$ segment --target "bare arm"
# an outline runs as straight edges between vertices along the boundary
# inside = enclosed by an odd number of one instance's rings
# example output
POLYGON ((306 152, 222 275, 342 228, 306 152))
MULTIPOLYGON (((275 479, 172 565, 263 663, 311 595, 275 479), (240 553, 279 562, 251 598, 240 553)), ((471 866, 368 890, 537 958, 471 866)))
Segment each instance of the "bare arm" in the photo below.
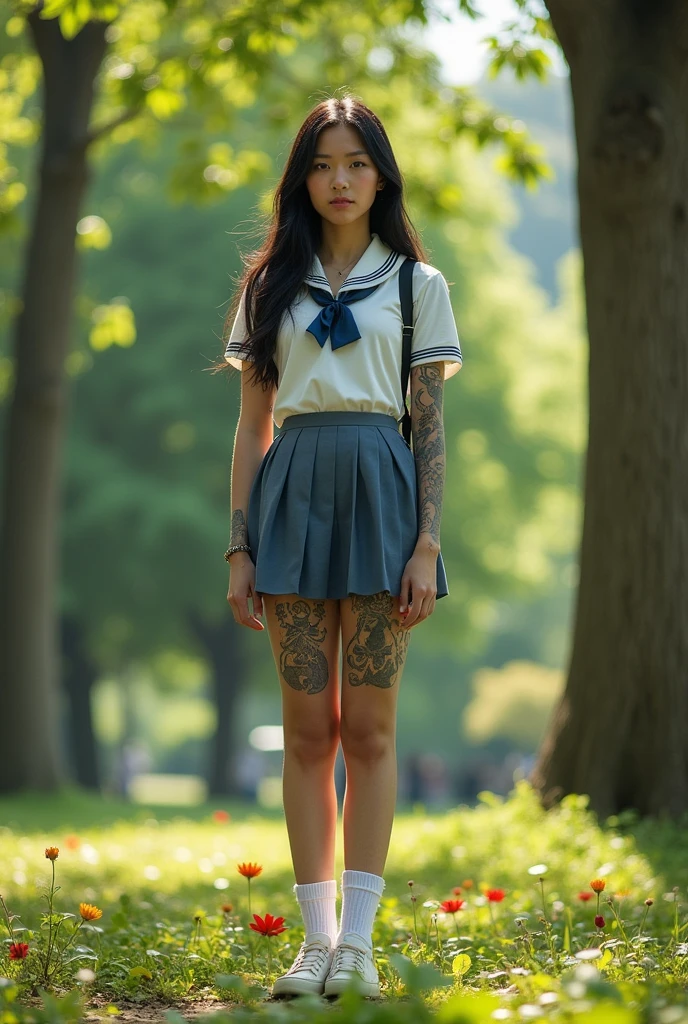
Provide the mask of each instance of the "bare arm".
MULTIPOLYGON (((275 395, 275 387, 264 391, 261 386, 252 384, 252 370, 244 361, 241 382, 241 404, 233 451, 231 477, 231 518, 230 545, 248 543, 247 525, 248 503, 251 488, 262 459, 273 441, 273 426, 272 413, 275 395)), ((237 552, 230 557, 230 584, 227 598, 237 622, 258 629, 264 628, 255 616, 262 613, 262 601, 254 592, 255 566, 248 552, 237 552), (250 615, 248 605, 249 595, 253 598, 254 615, 250 615)))
POLYGON ((430 363, 413 368, 411 376, 412 384, 412 424, 418 483, 419 505, 419 534, 417 546, 434 554, 440 553, 440 527, 445 475, 445 445, 442 413, 443 401, 444 363, 430 363))
POLYGON ((404 617, 404 628, 409 628, 428 617, 435 608, 437 560, 440 550, 440 525, 445 473, 445 453, 442 411, 444 373, 444 363, 429 363, 411 368, 411 414, 419 505, 418 537, 413 554, 406 565, 401 585, 400 612, 404 617))

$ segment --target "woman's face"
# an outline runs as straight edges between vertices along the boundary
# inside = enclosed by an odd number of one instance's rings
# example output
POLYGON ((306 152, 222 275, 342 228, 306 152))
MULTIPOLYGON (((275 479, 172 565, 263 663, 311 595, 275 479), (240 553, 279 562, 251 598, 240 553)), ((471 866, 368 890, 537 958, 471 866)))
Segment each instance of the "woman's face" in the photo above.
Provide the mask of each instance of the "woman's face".
POLYGON ((378 183, 382 181, 379 171, 366 151, 364 143, 356 131, 347 125, 338 125, 323 130, 319 135, 311 167, 306 179, 306 183, 313 206, 323 218, 333 224, 345 224, 353 222, 366 213, 372 205, 376 195, 378 183), (336 195, 346 197, 351 202, 338 205, 331 202, 336 195))

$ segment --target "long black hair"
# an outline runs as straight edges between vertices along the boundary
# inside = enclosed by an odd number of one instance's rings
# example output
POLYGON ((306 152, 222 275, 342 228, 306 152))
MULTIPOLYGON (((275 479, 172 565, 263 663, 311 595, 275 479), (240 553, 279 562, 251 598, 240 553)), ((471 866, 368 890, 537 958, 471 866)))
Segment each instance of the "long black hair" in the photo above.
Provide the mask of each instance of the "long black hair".
MULTIPOLYGON (((287 162, 274 194, 272 214, 262 246, 248 257, 223 326, 223 342, 225 346, 245 289, 246 336, 241 354, 252 361, 253 383, 260 382, 264 390, 278 383, 278 373, 274 358, 277 336, 283 316, 302 290, 321 240, 321 217, 312 204, 306 183, 318 142, 319 133, 326 128, 344 124, 357 131, 368 153, 385 181, 385 187, 377 192, 369 213, 371 230, 394 251, 427 263, 426 253, 405 209, 403 179, 384 128, 376 114, 357 98, 347 95, 340 98, 329 98, 319 103, 310 111, 295 137, 287 162)), ((216 369, 235 369, 223 358, 216 369)))

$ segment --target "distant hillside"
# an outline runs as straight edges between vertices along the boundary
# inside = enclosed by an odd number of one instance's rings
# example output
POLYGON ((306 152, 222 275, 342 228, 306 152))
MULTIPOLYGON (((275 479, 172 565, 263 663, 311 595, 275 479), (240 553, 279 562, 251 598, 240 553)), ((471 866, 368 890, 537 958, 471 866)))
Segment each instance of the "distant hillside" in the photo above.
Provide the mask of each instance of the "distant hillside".
POLYGON ((514 248, 531 258, 537 267, 539 283, 556 299, 555 265, 560 256, 572 247, 578 247, 577 203, 575 191, 576 157, 568 79, 552 76, 544 84, 531 79, 522 84, 505 72, 492 81, 484 77, 475 85, 479 94, 504 113, 521 118, 527 125, 530 135, 545 148, 545 161, 552 167, 556 177, 553 181, 544 181, 535 192, 529 192, 521 186, 512 186, 512 194, 521 214, 520 222, 509 232, 509 239, 514 248))

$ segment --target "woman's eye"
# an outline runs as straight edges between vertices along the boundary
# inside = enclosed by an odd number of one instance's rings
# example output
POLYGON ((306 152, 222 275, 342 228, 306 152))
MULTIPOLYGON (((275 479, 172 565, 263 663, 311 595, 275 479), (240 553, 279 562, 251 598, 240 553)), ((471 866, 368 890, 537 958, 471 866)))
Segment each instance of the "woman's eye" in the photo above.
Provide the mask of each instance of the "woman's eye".
MULTIPOLYGON (((318 164, 314 165, 314 169, 317 170, 321 168, 322 167, 326 167, 327 165, 323 163, 316 163, 318 164)), ((353 161, 354 164, 360 164, 361 166, 365 166, 365 162, 358 160, 357 161, 353 161)))

